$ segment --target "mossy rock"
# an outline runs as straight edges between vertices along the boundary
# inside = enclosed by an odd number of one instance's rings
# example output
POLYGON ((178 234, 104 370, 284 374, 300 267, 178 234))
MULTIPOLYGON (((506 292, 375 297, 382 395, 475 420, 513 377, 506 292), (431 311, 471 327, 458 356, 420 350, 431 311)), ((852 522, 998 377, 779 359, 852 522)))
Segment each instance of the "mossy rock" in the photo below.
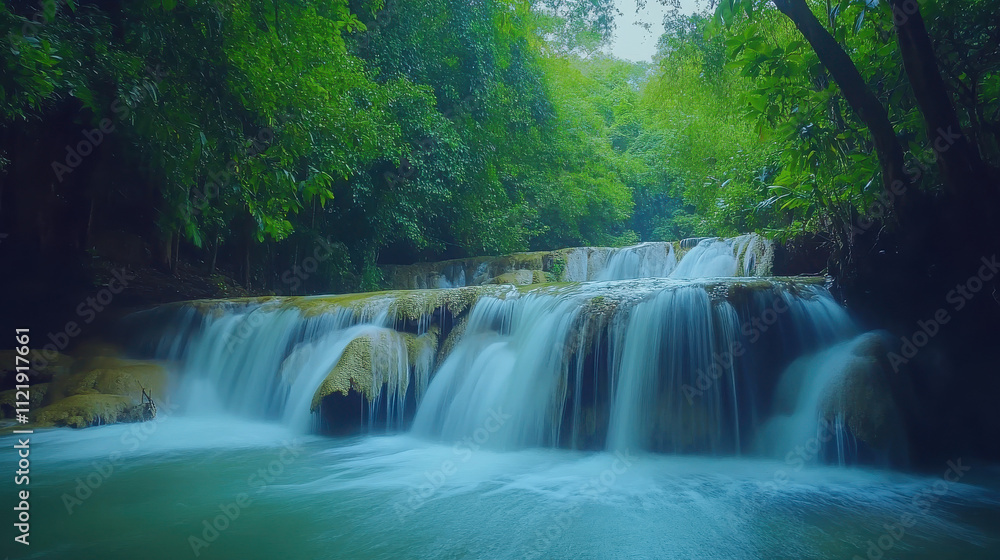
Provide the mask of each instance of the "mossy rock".
POLYGON ((462 313, 473 305, 481 298, 486 296, 503 297, 510 294, 510 290, 502 286, 471 286, 459 288, 416 290, 403 290, 346 295, 279 298, 275 303, 281 307, 298 309, 305 317, 312 317, 346 308, 351 309, 358 317, 373 317, 384 311, 397 318, 415 321, 441 310, 445 310, 454 315, 462 313))
POLYGON ((102 358, 117 356, 122 354, 123 350, 120 346, 104 342, 100 340, 93 339, 82 342, 78 345, 74 346, 72 354, 75 364, 78 368, 83 367, 81 363, 89 359, 102 358))
POLYGON ((895 393, 886 358, 887 349, 878 335, 869 332, 856 342, 852 351, 852 359, 848 361, 838 383, 829 388, 822 408, 826 417, 831 420, 840 414, 854 436, 872 448, 879 450, 887 449, 898 442, 904 440, 901 412, 896 402, 895 393))
POLYGON ((68 397, 38 410, 33 414, 34 420, 33 425, 40 427, 65 426, 76 428, 83 428, 91 426, 123 422, 134 422, 148 419, 143 415, 141 406, 135 405, 129 397, 118 395, 90 394, 82 394, 68 397))
POLYGON ((442 363, 448 356, 462 337, 464 335, 468 321, 468 316, 463 316, 453 327, 438 350, 437 359, 437 363, 442 363))
MULTIPOLYGON (((14 389, 6 391, 0 392, 0 417, 7 418, 11 418, 15 416, 17 405, 17 390, 14 389)), ((39 383, 29 387, 29 410, 37 410, 41 408, 45 396, 50 386, 50 383, 39 383)))
MULTIPOLYGON (((360 336, 350 342, 345 349, 341 357, 315 393, 311 405, 311 410, 315 411, 324 397, 338 392, 346 397, 350 392, 360 393, 368 402, 374 399, 381 390, 381 386, 374 388, 373 357, 381 357, 390 356, 401 349, 406 352, 408 346, 404 337, 395 331, 383 330, 376 333, 360 336)), ((400 392, 405 393, 408 382, 408 375, 401 380, 400 392)), ((416 340, 412 344, 417 345, 416 340)))
POLYGON ((533 270, 523 269, 513 271, 508 272, 487 281, 486 284, 494 285, 501 284, 508 284, 518 286, 549 283, 550 277, 546 272, 537 269, 533 270))
POLYGON ((418 336, 411 333, 400 333, 403 338, 407 348, 408 360, 411 365, 416 363, 425 352, 433 352, 437 350, 440 337, 440 329, 437 325, 433 325, 423 334, 418 336))
POLYGON ((762 277, 772 274, 775 255, 774 242, 757 234, 750 234, 735 239, 738 264, 738 274, 744 274, 755 277, 762 277))
MULTIPOLYGON (((26 358, 30 361, 29 375, 31 383, 36 383, 48 381, 54 376, 68 373, 73 366, 74 360, 72 356, 55 351, 32 349, 26 358)), ((23 361, 16 360, 21 355, 13 350, 2 350, 0 354, 0 381, 6 382, 8 377, 16 374, 18 365, 23 365, 23 361)))
POLYGON ((167 373, 163 367, 155 363, 107 357, 94 357, 81 362, 82 366, 75 373, 57 378, 53 383, 46 400, 46 404, 55 403, 61 399, 77 395, 94 394, 117 395, 129 397, 136 402, 140 402, 143 388, 154 398, 162 398, 166 391, 168 379, 167 373))

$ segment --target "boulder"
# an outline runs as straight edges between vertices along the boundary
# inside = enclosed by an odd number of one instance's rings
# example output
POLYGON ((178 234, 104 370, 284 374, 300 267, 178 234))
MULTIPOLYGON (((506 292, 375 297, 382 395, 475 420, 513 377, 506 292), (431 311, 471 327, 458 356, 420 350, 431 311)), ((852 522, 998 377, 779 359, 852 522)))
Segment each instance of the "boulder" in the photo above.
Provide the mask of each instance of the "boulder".
POLYGON ((893 446, 906 441, 900 408, 896 402, 902 380, 893 378, 886 358, 887 349, 881 336, 877 333, 867 333, 857 338, 852 344, 850 358, 846 361, 842 371, 826 390, 821 409, 829 421, 840 415, 854 436, 876 451, 888 451, 893 446))
POLYGON ((152 397, 162 397, 165 393, 167 385, 167 372, 160 365, 149 362, 129 360, 104 356, 80 359, 70 375, 56 376, 44 404, 50 404, 71 396, 97 393, 101 394, 124 396, 136 402, 141 401, 143 388, 152 397))
MULTIPOLYGON (((6 391, 0 392, 0 417, 5 418, 13 418, 16 412, 18 397, 16 388, 6 391)), ((50 384, 51 383, 40 383, 30 386, 28 393, 29 399, 28 401, 30 411, 38 410, 41 406, 50 384)))
POLYGON ((126 422, 136 422, 148 420, 155 416, 155 408, 152 413, 147 405, 134 403, 130 398, 120 395, 82 394, 68 397, 34 412, 34 426, 41 427, 63 426, 81 428, 97 425, 126 422))
MULTIPOLYGON (((316 410, 323 398, 336 392, 346 397, 351 391, 361 394, 369 403, 380 393, 382 383, 375 387, 375 371, 372 361, 385 362, 379 370, 390 370, 400 365, 387 363, 400 358, 407 359, 408 345, 402 334, 387 329, 373 334, 360 336, 349 343, 337 363, 314 394, 310 410, 316 410)), ((398 383, 398 390, 405 394, 408 384, 408 375, 404 375, 401 380, 387 377, 385 381, 398 383)), ((395 372, 389 371, 380 371, 388 377, 395 372)))

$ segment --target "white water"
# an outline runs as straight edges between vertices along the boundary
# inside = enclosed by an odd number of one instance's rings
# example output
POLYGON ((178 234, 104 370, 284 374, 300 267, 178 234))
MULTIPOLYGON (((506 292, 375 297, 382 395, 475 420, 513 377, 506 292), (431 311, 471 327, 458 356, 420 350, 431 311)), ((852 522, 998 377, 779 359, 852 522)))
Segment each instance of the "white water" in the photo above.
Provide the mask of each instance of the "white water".
MULTIPOLYGON (((359 315, 345 308, 308 318, 280 301, 167 309, 165 328, 154 333, 153 355, 173 361, 175 393, 152 422, 33 434, 31 458, 45 470, 32 484, 33 554, 47 558, 238 558, 593 559, 680 558, 775 560, 874 558, 918 560, 992 560, 1000 554, 1000 492, 1000 472, 979 465, 960 482, 936 472, 925 476, 823 465, 848 462, 853 440, 838 425, 833 457, 811 451, 831 391, 843 386, 851 365, 871 355, 872 335, 858 336, 847 315, 821 286, 757 281, 703 282, 678 278, 755 270, 747 261, 753 243, 706 240, 690 251, 670 278, 596 282, 479 300, 468 313, 464 334, 440 365, 430 350, 410 362, 396 319, 380 299, 359 315), (411 434, 343 440, 302 434, 315 429, 317 415, 308 412, 316 389, 354 340, 373 339, 372 384, 384 389, 367 410, 398 430, 405 426, 407 395, 418 403, 411 434), (79 504, 72 503, 83 483, 91 486, 79 504), (246 497, 252 500, 232 517, 233 504, 246 497), (195 550, 191 538, 204 538, 209 547, 195 550), (226 527, 205 537, 210 523, 226 527), (900 534, 901 519, 913 519, 900 534)), ((13 472, 13 454, 3 455, 0 467, 13 472)), ((635 261, 623 257, 616 270, 635 269, 635 261)), ((426 315, 416 322, 421 333, 433 319, 426 315)), ((851 410, 841 401, 833 412, 841 417, 851 410)))
POLYGON ((671 273, 670 277, 687 279, 713 277, 747 277, 760 276, 760 267, 769 271, 770 265, 769 261, 773 256, 773 249, 767 240, 757 235, 745 235, 728 239, 710 238, 702 240, 686 254, 679 266, 671 273))
POLYGON ((348 344, 359 338, 371 339, 372 387, 385 387, 369 405, 369 419, 378 408, 385 408, 387 425, 399 429, 405 413, 404 400, 409 384, 415 381, 417 390, 424 390, 434 358, 424 352, 415 364, 410 364, 403 335, 388 327, 393 321, 384 309, 358 318, 351 309, 343 308, 311 318, 303 318, 298 310, 266 303, 224 307, 223 312, 201 315, 189 309, 171 317, 178 334, 158 339, 154 353, 157 358, 171 362, 179 380, 170 398, 182 411, 197 414, 232 414, 255 419, 276 419, 302 433, 315 429, 318 417, 310 411, 314 394, 340 360, 348 344))
MULTIPOLYGON (((737 285, 649 279, 593 282, 574 287, 482 298, 470 310, 464 333, 443 362, 437 365, 433 349, 424 349, 414 364, 388 310, 391 299, 379 300, 360 315, 345 307, 309 318, 279 301, 224 306, 204 314, 187 309, 169 319, 175 334, 158 338, 154 356, 174 362, 180 378, 173 396, 183 409, 274 419, 302 433, 319 429, 319 414, 310 411, 315 394, 354 339, 371 339, 371 385, 377 392, 367 405, 366 421, 399 430, 413 413, 406 402, 414 402, 413 433, 431 439, 449 441, 495 425, 498 417, 507 417, 503 430, 482 431, 483 445, 499 450, 542 446, 626 448, 728 455, 769 448, 755 443, 769 413, 782 368, 800 354, 826 347, 854 332, 849 318, 823 288, 757 282, 737 309, 730 301, 709 295, 710 286, 741 290, 737 285)), ((675 266, 671 244, 647 244, 606 253, 598 272, 604 276, 666 275, 676 278, 734 275, 743 257, 745 272, 754 270, 747 260, 759 238, 746 236, 737 239, 704 239, 675 266)), ((802 436, 797 431, 769 429, 775 448, 785 449, 802 436)), ((426 316, 417 321, 425 330, 432 319, 426 316)))
POLYGON ((678 266, 672 243, 650 242, 629 247, 619 248, 578 248, 568 251, 566 257, 566 270, 562 280, 569 281, 603 281, 666 277, 678 266))
POLYGON ((486 298, 478 302, 472 312, 464 336, 438 371, 422 401, 413 425, 414 434, 448 440, 459 439, 470 432, 470 427, 487 429, 491 448, 510 449, 557 444, 558 424, 549 420, 560 416, 565 398, 566 355, 562 348, 579 311, 579 298, 530 295, 514 300, 486 298), (513 416, 502 429, 489 430, 498 423, 497 417, 513 416))
MULTIPOLYGON (((32 557, 74 560, 85 558, 137 558, 160 560, 194 557, 191 537, 204 539, 207 523, 221 527, 198 553, 198 558, 305 558, 438 560, 468 558, 569 560, 573 559, 840 560, 865 557, 881 537, 890 549, 881 558, 903 560, 993 560, 1000 552, 1000 493, 975 484, 1000 479, 998 472, 981 466, 939 492, 945 469, 921 476, 871 470, 797 466, 781 461, 693 457, 627 452, 582 453, 548 448, 498 452, 460 442, 436 445, 407 436, 373 437, 349 440, 300 436, 271 423, 165 416, 150 423, 35 433, 32 439, 32 459, 44 467, 44 476, 32 477, 32 557), (71 500, 88 479, 94 484, 78 503, 71 500), (900 520, 912 520, 900 533, 900 520), (228 510, 234 518, 218 520, 228 510)), ((0 467, 13 472, 13 454, 2 455, 0 467)))
MULTIPOLYGON (((680 268, 673 244, 668 242, 647 242, 623 248, 599 247, 581 247, 565 250, 566 264, 559 281, 576 282, 626 280, 630 279, 675 277, 688 279, 709 277, 762 276, 769 274, 773 248, 771 242, 755 233, 731 238, 707 238, 700 241, 683 260, 685 264, 680 268)), ((441 269, 418 273, 408 285, 417 288, 437 288, 441 289, 480 285, 499 275, 514 271, 496 266, 495 262, 487 260, 480 263, 476 269, 467 271, 462 264, 451 263, 441 269)))

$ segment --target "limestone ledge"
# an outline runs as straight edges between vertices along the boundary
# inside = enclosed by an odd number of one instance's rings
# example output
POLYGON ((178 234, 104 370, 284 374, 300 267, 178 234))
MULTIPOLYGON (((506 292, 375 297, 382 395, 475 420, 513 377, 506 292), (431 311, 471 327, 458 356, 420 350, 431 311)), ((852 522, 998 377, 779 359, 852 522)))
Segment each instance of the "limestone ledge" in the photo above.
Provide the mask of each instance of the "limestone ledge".
MULTIPOLYGON (((306 320, 326 314, 349 312, 357 322, 373 319, 385 312, 390 317, 389 326, 351 341, 340 358, 313 396, 311 409, 316 410, 325 398, 332 395, 360 394, 369 402, 378 396, 386 385, 405 394, 412 378, 420 380, 418 366, 429 370, 446 359, 464 333, 470 310, 477 301, 485 297, 509 298, 557 296, 578 299, 582 311, 573 332, 582 337, 592 337, 617 314, 662 291, 692 286, 705 289, 713 301, 728 301, 739 305, 756 292, 778 290, 809 297, 808 287, 825 284, 825 277, 725 278, 693 280, 662 278, 583 283, 553 282, 521 285, 499 284, 428 290, 403 290, 341 295, 248 298, 225 300, 203 300, 172 305, 192 308, 203 314, 214 315, 248 307, 259 307, 261 311, 296 311, 306 320), (398 364, 385 365, 397 356, 404 358, 410 374, 389 377, 373 365, 398 372, 398 364)), ((113 382, 93 372, 85 381, 96 384, 113 382)), ((570 354, 580 347, 573 343, 565 351, 570 354)))

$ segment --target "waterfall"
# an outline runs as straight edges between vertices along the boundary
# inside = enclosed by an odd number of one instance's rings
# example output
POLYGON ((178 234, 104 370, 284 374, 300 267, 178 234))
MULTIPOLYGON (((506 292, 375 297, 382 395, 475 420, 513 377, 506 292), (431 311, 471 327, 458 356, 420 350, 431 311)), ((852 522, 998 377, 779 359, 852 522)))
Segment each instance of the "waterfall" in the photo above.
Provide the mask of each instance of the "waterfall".
POLYGON ((761 276, 760 270, 770 270, 770 262, 773 258, 773 248, 767 240, 757 235, 751 234, 728 239, 714 238, 702 239, 689 251, 676 269, 672 272, 671 277, 678 278, 735 277, 737 276, 748 277, 761 276))
POLYGON ((438 370, 417 412, 413 430, 417 435, 455 442, 484 424, 494 410, 511 415, 502 429, 479 444, 501 449, 557 445, 579 448, 583 436, 606 430, 606 447, 678 452, 737 453, 751 444, 761 416, 771 407, 770 397, 785 365, 801 353, 816 350, 844 338, 854 330, 848 317, 823 288, 762 282, 748 297, 731 302, 717 293, 726 287, 738 292, 739 284, 659 281, 641 284, 622 282, 591 285, 504 301, 482 299, 473 309, 465 335, 438 370), (600 329, 587 328, 588 313, 604 313, 600 329), (616 297, 619 301, 607 311, 598 309, 616 297), (598 429, 596 418, 607 418, 607 425, 598 429), (758 324, 770 333, 755 332, 758 324))
POLYGON ((673 245, 669 243, 657 242, 649 242, 629 247, 619 248, 579 248, 568 251, 566 272, 564 279, 568 281, 603 281, 645 278, 667 277, 677 265, 677 261, 673 245))
POLYGON ((731 238, 709 238, 686 240, 680 243, 664 242, 648 242, 626 247, 581 247, 531 253, 521 253, 500 257, 483 257, 433 263, 387 267, 385 272, 395 287, 407 289, 452 288, 512 281, 507 275, 519 276, 534 282, 533 272, 548 272, 551 280, 570 282, 603 281, 666 277, 689 278, 744 276, 750 277, 769 275, 773 256, 773 243, 755 233, 731 238), (686 264, 679 268, 679 260, 686 264), (693 257, 684 256, 685 251, 693 257))
POLYGON ((649 243, 621 249, 568 252, 566 275, 589 281, 519 290, 504 285, 352 295, 181 304, 137 314, 135 331, 146 334, 145 354, 175 364, 174 399, 189 411, 274 419, 300 431, 323 430, 342 422, 401 431, 409 425, 415 436, 452 443, 474 436, 476 445, 498 449, 558 447, 727 455, 754 453, 778 457, 827 425, 833 442, 815 455, 830 462, 850 462, 859 456, 859 439, 872 442, 893 426, 873 425, 859 407, 858 388, 879 383, 877 344, 870 335, 860 336, 847 315, 816 278, 772 279, 743 276, 770 267, 771 246, 756 236, 694 240, 678 263, 672 244, 649 243))
POLYGON ((368 418, 374 418, 378 410, 385 409, 386 424, 400 429, 404 413, 404 400, 412 380, 416 381, 417 392, 425 388, 433 360, 424 350, 411 363, 404 335, 390 328, 394 322, 384 302, 374 311, 360 315, 350 307, 336 307, 330 312, 307 317, 298 308, 286 306, 277 300, 236 305, 227 303, 204 314, 195 306, 141 313, 132 317, 131 322, 144 326, 167 323, 172 325, 170 334, 157 333, 136 344, 153 357, 175 364, 174 369, 181 373, 171 399, 188 414, 235 414, 251 418, 274 418, 303 432, 316 427, 312 406, 316 392, 343 358, 350 345, 360 342, 368 348, 367 378, 355 387, 370 387, 368 418))
POLYGON ((459 441, 473 430, 488 425, 488 421, 496 415, 509 415, 513 418, 501 429, 490 433, 490 445, 499 448, 516 448, 557 444, 559 424, 550 420, 560 417, 565 397, 566 352, 562 349, 576 323, 581 298, 577 293, 559 297, 529 294, 523 298, 505 301, 493 298, 481 299, 472 311, 464 336, 437 372, 418 410, 413 427, 414 434, 459 441))
POLYGON ((885 364, 887 353, 885 345, 888 333, 872 332, 862 334, 817 352, 800 357, 785 370, 775 394, 775 412, 762 428, 757 445, 762 454, 781 457, 798 448, 804 460, 844 465, 856 462, 863 453, 876 455, 864 458, 884 463, 905 461, 906 453, 900 415, 894 395, 899 392, 892 387, 893 379, 885 373, 892 369, 885 364), (862 440, 872 443, 883 443, 882 449, 874 450, 862 440))

